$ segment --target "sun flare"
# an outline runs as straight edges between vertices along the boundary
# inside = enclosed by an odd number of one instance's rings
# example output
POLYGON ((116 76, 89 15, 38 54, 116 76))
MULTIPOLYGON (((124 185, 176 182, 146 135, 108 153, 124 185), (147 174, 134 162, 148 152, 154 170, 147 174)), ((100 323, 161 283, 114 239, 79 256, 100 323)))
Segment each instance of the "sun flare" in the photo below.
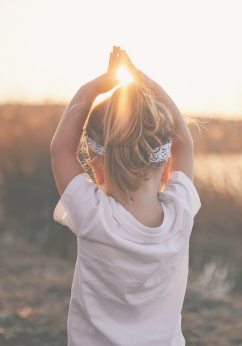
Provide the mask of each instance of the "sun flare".
POLYGON ((119 67, 117 71, 117 74, 120 80, 121 84, 127 84, 133 81, 133 78, 132 77, 127 70, 123 67, 119 67))

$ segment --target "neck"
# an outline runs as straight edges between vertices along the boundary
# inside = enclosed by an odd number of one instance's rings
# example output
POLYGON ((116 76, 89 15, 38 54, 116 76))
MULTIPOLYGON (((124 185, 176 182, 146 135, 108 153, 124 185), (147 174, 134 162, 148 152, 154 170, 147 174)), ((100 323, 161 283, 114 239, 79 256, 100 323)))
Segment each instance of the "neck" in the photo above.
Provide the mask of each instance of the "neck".
POLYGON ((158 193, 160 188, 161 182, 162 173, 163 169, 159 168, 161 169, 153 170, 147 176, 149 179, 142 181, 140 188, 134 192, 129 191, 129 196, 132 198, 133 202, 124 201, 115 196, 111 187, 106 184, 102 185, 107 195, 112 197, 123 206, 126 210, 132 214, 134 218, 144 225, 148 227, 158 227, 162 224, 164 215, 162 209, 161 204, 158 198, 158 193))
POLYGON ((151 205, 157 203, 159 190, 161 185, 161 179, 163 170, 162 166, 161 168, 150 171, 147 175, 148 180, 143 180, 140 187, 137 191, 129 191, 129 195, 133 202, 131 203, 122 199, 115 195, 114 191, 111 186, 110 186, 106 183, 105 182, 102 186, 104 189, 107 196, 111 196, 112 197, 126 208, 126 206, 136 205, 137 207, 141 205, 146 205, 144 204, 151 205))

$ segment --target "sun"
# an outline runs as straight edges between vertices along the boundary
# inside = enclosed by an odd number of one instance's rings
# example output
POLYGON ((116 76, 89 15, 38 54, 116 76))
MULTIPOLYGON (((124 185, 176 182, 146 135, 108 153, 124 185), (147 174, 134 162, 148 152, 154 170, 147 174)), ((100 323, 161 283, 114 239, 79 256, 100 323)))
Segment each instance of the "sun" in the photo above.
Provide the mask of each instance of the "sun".
POLYGON ((127 84, 133 81, 133 78, 132 77, 127 70, 123 67, 119 67, 117 71, 117 74, 120 80, 121 84, 127 84))
POLYGON ((134 80, 133 78, 127 70, 127 69, 123 67, 119 67, 116 73, 117 73, 120 83, 111 90, 110 91, 103 94, 98 95, 94 102, 94 106, 98 104, 111 96, 115 90, 119 88, 121 86, 129 83, 133 81, 134 80))

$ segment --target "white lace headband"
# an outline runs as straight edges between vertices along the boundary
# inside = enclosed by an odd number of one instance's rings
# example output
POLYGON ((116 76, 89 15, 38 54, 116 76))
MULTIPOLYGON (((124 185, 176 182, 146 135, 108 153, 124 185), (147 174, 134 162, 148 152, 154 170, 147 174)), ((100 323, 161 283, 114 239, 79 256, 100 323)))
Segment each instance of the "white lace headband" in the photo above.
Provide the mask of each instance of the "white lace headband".
MULTIPOLYGON (((155 163, 161 162, 166 160, 169 156, 172 143, 171 140, 169 142, 165 144, 160 147, 153 149, 154 154, 149 152, 150 162, 155 163)), ((88 146, 91 150, 99 155, 104 155, 105 153, 104 147, 93 140, 85 133, 87 144, 88 146)))

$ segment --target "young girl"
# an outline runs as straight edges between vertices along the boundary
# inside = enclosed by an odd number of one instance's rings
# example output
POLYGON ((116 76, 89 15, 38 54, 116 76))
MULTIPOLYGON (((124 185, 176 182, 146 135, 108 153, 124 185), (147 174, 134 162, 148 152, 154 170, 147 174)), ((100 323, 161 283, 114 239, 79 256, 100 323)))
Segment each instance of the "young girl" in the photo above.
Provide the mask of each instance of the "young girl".
POLYGON ((51 144, 52 167, 55 179, 61 198, 54 212, 55 220, 67 226, 77 235, 78 245, 78 253, 73 282, 68 321, 68 346, 179 346, 186 345, 181 330, 181 312, 186 286, 188 271, 188 246, 194 218, 200 207, 200 200, 193 183, 193 161, 194 151, 192 138, 184 120, 175 104, 160 86, 134 67, 125 51, 115 46, 110 56, 108 72, 81 87, 72 100, 64 113, 51 144), (119 84, 116 71, 119 66, 124 66, 133 77, 134 81, 115 90, 111 97, 93 106, 93 102, 97 96, 110 90, 119 84), (88 162, 94 173, 96 184, 89 179, 77 156, 78 148, 83 131, 88 148, 89 157, 88 162))

